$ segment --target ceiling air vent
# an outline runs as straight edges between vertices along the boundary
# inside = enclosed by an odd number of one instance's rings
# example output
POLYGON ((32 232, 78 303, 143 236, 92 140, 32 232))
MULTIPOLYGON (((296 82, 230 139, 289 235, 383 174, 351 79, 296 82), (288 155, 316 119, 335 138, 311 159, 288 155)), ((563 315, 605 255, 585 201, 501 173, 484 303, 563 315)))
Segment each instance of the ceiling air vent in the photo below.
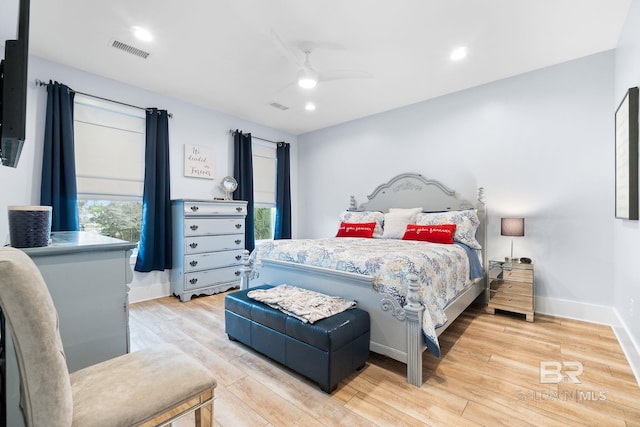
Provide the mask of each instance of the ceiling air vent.
POLYGON ((272 103, 268 104, 273 107, 281 110, 284 111, 289 109, 290 108, 286 106, 276 102, 272 102, 272 103))
POLYGON ((145 59, 150 55, 150 53, 137 48, 117 40, 113 40, 112 47, 122 50, 126 52, 145 59))

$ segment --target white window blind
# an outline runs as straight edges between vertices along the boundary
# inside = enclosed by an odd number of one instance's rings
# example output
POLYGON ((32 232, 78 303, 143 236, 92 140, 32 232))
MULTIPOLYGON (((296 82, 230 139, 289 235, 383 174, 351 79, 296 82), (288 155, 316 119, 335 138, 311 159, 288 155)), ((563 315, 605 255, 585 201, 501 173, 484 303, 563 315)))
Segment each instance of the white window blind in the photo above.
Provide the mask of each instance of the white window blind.
POLYGON ((142 198, 144 177, 145 132, 145 111, 138 109, 120 105, 76 94, 74 108, 74 130, 77 190, 79 199, 118 200, 138 200, 142 198))
POLYGON ((255 205, 264 207, 271 206, 275 206, 276 202, 276 148, 275 144, 269 143, 263 143, 255 141, 252 144, 253 177, 254 195, 254 201, 255 205))

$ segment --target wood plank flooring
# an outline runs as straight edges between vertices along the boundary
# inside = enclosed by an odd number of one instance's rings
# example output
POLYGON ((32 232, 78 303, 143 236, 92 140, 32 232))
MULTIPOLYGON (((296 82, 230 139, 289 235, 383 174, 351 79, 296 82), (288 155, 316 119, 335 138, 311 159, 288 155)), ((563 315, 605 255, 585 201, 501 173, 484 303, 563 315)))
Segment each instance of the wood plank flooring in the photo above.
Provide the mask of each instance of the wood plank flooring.
MULTIPOLYGON (((215 426, 479 426, 580 426, 587 425, 640 427, 640 389, 610 327, 537 314, 535 324, 507 315, 491 315, 478 308, 469 308, 439 337, 443 355, 439 360, 427 352, 423 356, 423 385, 419 388, 407 384, 405 366, 389 358, 372 353, 365 368, 344 380, 333 394, 327 395, 311 382, 237 342, 229 341, 224 331, 224 294, 194 298, 186 304, 170 297, 130 305, 131 351, 165 342, 173 343, 199 360, 215 374, 218 382, 214 412, 215 426), (558 384, 551 365, 546 365, 545 383, 541 383, 541 362, 565 362, 558 384), (576 377, 581 383, 576 385, 566 373, 577 372, 578 366, 570 362, 581 362, 584 371, 576 377)), ((187 419, 177 425, 191 425, 187 419)))

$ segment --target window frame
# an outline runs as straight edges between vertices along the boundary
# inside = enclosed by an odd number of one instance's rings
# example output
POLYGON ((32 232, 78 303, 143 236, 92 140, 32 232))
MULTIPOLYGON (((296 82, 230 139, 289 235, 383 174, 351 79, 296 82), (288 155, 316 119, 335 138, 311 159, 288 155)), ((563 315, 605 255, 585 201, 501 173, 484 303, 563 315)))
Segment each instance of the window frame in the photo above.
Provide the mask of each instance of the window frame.
POLYGON ((270 239, 256 239, 256 242, 273 240, 275 231, 276 207, 277 159, 277 148, 274 143, 252 140, 252 157, 254 168, 254 173, 253 177, 254 185, 254 235, 258 236, 256 227, 260 225, 257 220, 256 213, 256 209, 271 209, 270 220, 270 239), (256 191, 256 182, 263 184, 267 181, 272 185, 266 185, 258 186, 258 191, 256 191), (267 192, 262 189, 269 189, 270 197, 267 197, 267 192), (261 167, 256 168, 256 164, 261 164, 261 167))
POLYGON ((76 148, 74 155, 77 169, 83 171, 75 177, 78 188, 77 200, 81 230, 90 225, 97 229, 93 231, 124 240, 138 241, 141 230, 143 194, 144 190, 144 167, 146 120, 145 111, 116 103, 79 94, 74 97, 74 137, 76 148), (136 145, 131 148, 136 152, 130 163, 134 163, 135 171, 124 169, 126 177, 118 177, 117 170, 109 169, 107 174, 101 174, 99 165, 94 169, 99 172, 94 175, 84 173, 82 166, 77 166, 84 161, 95 162, 114 154, 96 149, 90 145, 99 143, 103 137, 101 147, 118 148, 118 158, 124 158, 131 153, 125 144, 132 143, 136 145), (82 217, 90 216, 91 206, 105 205, 103 209, 94 214, 98 219, 102 213, 108 215, 102 222, 85 222, 82 217), (128 213, 129 207, 118 205, 134 203, 140 207, 140 215, 128 213), (121 144, 111 144, 113 138, 108 140, 108 145, 104 140, 106 134, 116 138, 122 135, 121 144), (121 222, 104 222, 111 220, 108 216, 124 218, 121 222), (89 155, 99 153, 91 158, 82 156, 90 151, 89 155), (118 230, 118 225, 133 225, 118 230), (105 228, 115 229, 119 231, 105 232, 105 228), (123 192, 122 182, 128 182, 123 192), (100 191, 114 188, 118 191, 100 191), (101 184, 92 186, 92 181, 101 184), (133 217, 133 224, 128 221, 133 217))

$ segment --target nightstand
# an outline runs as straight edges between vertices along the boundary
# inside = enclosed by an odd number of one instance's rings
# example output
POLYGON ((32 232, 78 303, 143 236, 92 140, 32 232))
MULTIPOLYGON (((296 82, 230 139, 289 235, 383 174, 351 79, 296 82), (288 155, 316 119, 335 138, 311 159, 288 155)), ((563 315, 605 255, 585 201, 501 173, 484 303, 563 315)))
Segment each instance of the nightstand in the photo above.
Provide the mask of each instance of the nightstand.
POLYGON ((490 294, 487 310, 489 313, 494 314, 496 309, 523 314, 526 316, 526 321, 534 322, 534 271, 533 264, 528 264, 517 262, 489 261, 489 290, 490 294))

